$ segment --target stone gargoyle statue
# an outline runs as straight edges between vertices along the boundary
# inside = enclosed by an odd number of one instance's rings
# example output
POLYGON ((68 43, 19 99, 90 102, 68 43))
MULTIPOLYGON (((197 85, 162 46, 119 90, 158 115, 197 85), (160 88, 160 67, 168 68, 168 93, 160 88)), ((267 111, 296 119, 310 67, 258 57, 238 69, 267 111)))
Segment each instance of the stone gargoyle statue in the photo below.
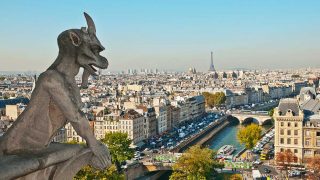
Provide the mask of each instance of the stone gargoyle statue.
POLYGON ((0 138, 0 179, 70 179, 83 165, 90 164, 96 168, 103 169, 111 166, 111 156, 106 146, 96 139, 85 115, 81 110, 82 104, 80 96, 80 90, 76 83, 75 78, 81 67, 84 69, 82 86, 86 86, 88 75, 96 75, 96 68, 106 69, 108 65, 107 59, 99 54, 104 48, 101 44, 96 35, 96 30, 94 22, 88 14, 84 13, 87 23, 88 28, 74 29, 70 29, 61 33, 58 37, 59 54, 53 64, 44 72, 39 77, 29 103, 26 108, 13 124, 11 128, 0 138), (86 140, 87 147, 66 144, 50 143, 58 131, 65 126, 69 121, 78 134, 86 140))

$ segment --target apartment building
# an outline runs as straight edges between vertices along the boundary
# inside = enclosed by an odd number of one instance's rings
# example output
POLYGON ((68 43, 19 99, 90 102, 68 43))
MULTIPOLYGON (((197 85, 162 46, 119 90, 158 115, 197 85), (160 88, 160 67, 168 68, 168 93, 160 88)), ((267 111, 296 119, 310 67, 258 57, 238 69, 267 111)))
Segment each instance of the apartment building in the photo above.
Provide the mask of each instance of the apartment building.
POLYGON ((303 88, 298 98, 296 99, 292 98, 288 99, 281 99, 278 107, 274 109, 275 129, 275 153, 290 149, 296 156, 295 162, 300 163, 306 162, 310 158, 320 155, 320 100, 316 96, 315 91, 309 91, 303 88))
POLYGON ((145 139, 150 138, 156 136, 157 132, 157 120, 156 113, 154 107, 153 107, 149 105, 148 106, 142 105, 138 105, 136 111, 138 112, 144 116, 143 131, 144 129, 144 137, 145 139))
POLYGON ((128 109, 130 110, 126 110, 121 116, 120 114, 119 123, 119 131, 123 133, 127 133, 129 138, 133 141, 133 145, 140 146, 142 145, 144 138, 144 133, 143 129, 144 121, 144 116, 140 114, 136 111, 132 109, 128 109))

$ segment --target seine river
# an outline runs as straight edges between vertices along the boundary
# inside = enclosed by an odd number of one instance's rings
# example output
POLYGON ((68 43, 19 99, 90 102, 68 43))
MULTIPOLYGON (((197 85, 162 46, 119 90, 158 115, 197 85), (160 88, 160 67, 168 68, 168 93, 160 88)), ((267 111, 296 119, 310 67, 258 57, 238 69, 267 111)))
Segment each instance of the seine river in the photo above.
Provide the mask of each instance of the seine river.
MULTIPOLYGON (((223 129, 210 140, 207 142, 207 146, 212 149, 217 150, 224 145, 232 145, 237 148, 234 154, 238 153, 240 151, 244 148, 244 145, 240 144, 237 139, 237 133, 242 126, 243 125, 237 124, 239 125, 230 125, 223 129)), ((273 125, 264 125, 266 126, 262 126, 263 130, 264 131, 270 128, 273 125)))
MULTIPOLYGON (((242 126, 241 124, 233 125, 232 124, 226 127, 217 134, 210 140, 206 143, 208 147, 212 149, 217 150, 224 145, 232 145, 238 149, 232 154, 235 154, 242 150, 245 147, 237 141, 237 133, 242 126)), ((172 171, 167 171, 166 173, 162 175, 159 179, 164 179, 162 180, 169 179, 169 177, 172 173, 172 171)), ((263 130, 264 131, 270 128, 273 125, 264 125, 266 126, 262 126, 263 130)))

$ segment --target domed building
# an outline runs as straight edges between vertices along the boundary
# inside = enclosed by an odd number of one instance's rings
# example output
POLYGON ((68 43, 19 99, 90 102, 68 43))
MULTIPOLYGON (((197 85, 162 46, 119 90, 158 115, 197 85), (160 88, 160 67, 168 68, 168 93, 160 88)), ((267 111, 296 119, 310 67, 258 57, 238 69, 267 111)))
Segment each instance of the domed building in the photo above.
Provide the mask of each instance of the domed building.
POLYGON ((190 67, 188 70, 188 73, 191 74, 196 74, 196 69, 194 67, 190 67))

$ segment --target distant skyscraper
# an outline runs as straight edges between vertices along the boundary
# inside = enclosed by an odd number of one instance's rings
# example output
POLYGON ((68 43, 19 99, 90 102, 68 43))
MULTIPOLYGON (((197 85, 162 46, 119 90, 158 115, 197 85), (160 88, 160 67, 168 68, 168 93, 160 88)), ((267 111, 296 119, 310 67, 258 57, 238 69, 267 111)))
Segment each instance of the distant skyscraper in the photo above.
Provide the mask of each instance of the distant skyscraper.
POLYGON ((211 62, 209 70, 210 72, 214 72, 215 70, 213 62, 213 53, 211 50, 211 62))

